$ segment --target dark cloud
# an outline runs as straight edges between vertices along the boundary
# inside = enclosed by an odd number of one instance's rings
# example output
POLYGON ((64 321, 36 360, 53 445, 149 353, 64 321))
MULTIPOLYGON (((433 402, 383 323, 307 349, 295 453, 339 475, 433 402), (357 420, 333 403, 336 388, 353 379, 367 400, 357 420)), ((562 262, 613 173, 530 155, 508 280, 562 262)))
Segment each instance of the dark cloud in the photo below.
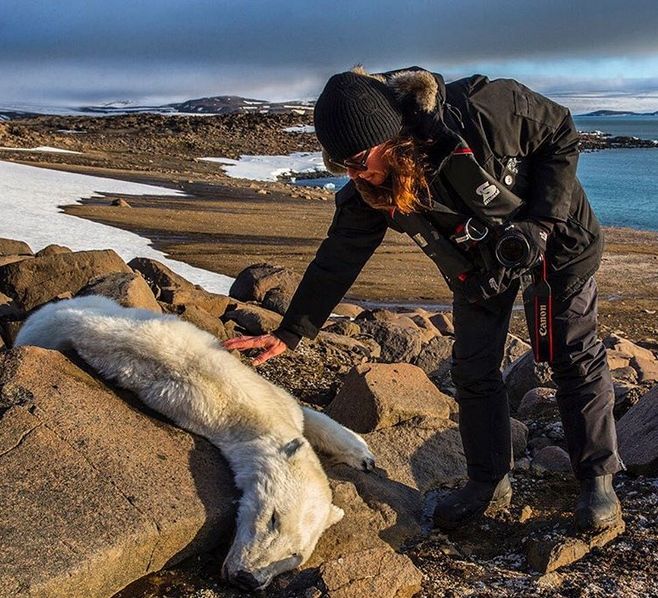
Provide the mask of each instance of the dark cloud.
POLYGON ((508 0, 467 0, 448 2, 373 0, 293 1, 153 0, 114 0, 110 2, 5 0, 0 5, 0 55, 3 60, 32 58, 51 59, 131 59, 147 62, 169 60, 212 62, 216 61, 263 65, 308 65, 332 67, 360 60, 385 64, 432 60, 455 64, 490 58, 526 58, 534 56, 590 56, 658 52, 656 30, 658 19, 655 0, 607 0, 593 1, 553 0, 549 2, 508 0))
POLYGON ((110 94, 189 96, 198 93, 254 93, 266 98, 292 98, 318 91, 322 81, 333 72, 361 62, 373 70, 416 64, 459 75, 478 63, 498 64, 508 61, 598 60, 604 58, 658 55, 656 0, 579 0, 534 0, 461 0, 457 2, 420 0, 403 3, 398 0, 271 1, 237 0, 113 0, 106 2, 83 0, 1 0, 0 5, 0 72, 6 93, 26 93, 43 83, 43 93, 74 94, 76 89, 87 88, 86 94, 110 94), (48 89, 44 79, 53 79, 48 89))

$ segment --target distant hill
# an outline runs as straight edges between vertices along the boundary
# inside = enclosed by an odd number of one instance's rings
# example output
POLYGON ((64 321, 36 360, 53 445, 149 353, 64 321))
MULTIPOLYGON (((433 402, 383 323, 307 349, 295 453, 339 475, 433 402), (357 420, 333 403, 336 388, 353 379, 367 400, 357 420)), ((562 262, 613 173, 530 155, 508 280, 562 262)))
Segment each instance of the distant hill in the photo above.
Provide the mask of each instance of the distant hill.
POLYGON ((27 118, 38 115, 36 113, 23 111, 8 110, 4 111, 5 110, 0 109, 0 121, 5 121, 22 118, 27 118))
POLYGON ((194 113, 223 114, 240 112, 247 113, 293 113, 304 114, 313 110, 313 103, 304 101, 276 102, 268 102, 263 100, 251 99, 235 96, 217 96, 190 100, 182 103, 168 105, 183 113, 194 113))
POLYGON ((212 114, 257 113, 261 114, 274 113, 288 113, 302 115, 313 111, 314 102, 305 101, 273 102, 236 96, 215 96, 188 100, 184 102, 153 106, 134 105, 129 101, 119 101, 98 105, 84 106, 71 108, 53 107, 47 107, 37 108, 30 105, 30 111, 21 110, 19 106, 4 107, 0 106, 0 121, 36 116, 40 114, 55 115, 85 115, 92 116, 119 115, 141 113, 170 114, 212 114))
POLYGON ((632 111, 605 110, 598 110, 592 112, 576 115, 579 116, 592 116, 596 117, 603 116, 658 116, 658 111, 651 112, 647 113, 640 113, 632 111))

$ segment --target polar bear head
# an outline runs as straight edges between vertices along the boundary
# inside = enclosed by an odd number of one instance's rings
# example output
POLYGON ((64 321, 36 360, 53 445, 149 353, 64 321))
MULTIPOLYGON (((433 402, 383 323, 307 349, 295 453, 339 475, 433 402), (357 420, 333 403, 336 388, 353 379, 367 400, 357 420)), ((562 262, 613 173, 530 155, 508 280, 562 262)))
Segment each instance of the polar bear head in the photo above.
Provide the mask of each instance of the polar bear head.
POLYGON ((344 512, 330 502, 332 498, 327 478, 316 454, 306 439, 299 437, 263 451, 267 439, 259 438, 244 465, 249 464, 250 471, 234 471, 236 484, 243 492, 238 511, 235 539, 223 566, 223 575, 237 585, 252 590, 265 588, 275 576, 299 566, 309 558, 324 530, 342 519, 344 512), (255 460, 254 454, 263 456, 255 460))

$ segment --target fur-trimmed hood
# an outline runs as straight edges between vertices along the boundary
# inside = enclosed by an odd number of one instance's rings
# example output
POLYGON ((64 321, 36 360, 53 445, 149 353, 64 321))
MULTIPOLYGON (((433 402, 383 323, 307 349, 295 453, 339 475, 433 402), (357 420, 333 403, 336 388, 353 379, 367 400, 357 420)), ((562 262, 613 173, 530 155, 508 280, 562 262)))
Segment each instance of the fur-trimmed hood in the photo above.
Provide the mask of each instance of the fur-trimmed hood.
POLYGON ((368 73, 360 64, 351 69, 356 74, 371 77, 385 83, 393 92, 401 107, 414 107, 428 113, 442 109, 446 94, 444 81, 441 75, 432 73, 419 67, 411 67, 383 73, 373 74, 368 73))
MULTIPOLYGON (((442 75, 435 74, 416 66, 398 70, 372 74, 367 72, 362 65, 358 65, 350 70, 359 75, 370 77, 386 84, 391 90, 403 115, 403 122, 411 118, 419 112, 428 114, 435 113, 442 115, 446 97, 446 89, 442 75)), ((345 174, 346 170, 341 166, 331 161, 330 157, 323 148, 322 156, 327 170, 334 174, 345 174)))

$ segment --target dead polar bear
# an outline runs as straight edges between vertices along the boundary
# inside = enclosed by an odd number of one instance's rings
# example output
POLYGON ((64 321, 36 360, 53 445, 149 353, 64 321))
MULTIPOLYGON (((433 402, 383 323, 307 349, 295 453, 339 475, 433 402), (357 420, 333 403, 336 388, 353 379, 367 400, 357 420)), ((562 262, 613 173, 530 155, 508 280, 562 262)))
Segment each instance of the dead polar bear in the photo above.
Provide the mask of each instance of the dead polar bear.
POLYGON ((343 517, 343 511, 331 503, 331 494, 327 478, 312 447, 356 468, 370 470, 374 465, 373 456, 362 438, 319 412, 300 407, 290 394, 267 381, 225 350, 213 336, 174 316, 160 315, 146 310, 122 307, 110 299, 99 296, 85 296, 46 305, 27 318, 19 332, 15 345, 33 345, 53 349, 72 348, 103 376, 136 393, 144 403, 168 417, 179 426, 206 438, 220 449, 229 462, 242 495, 237 515, 236 536, 223 566, 223 573, 232 582, 249 589, 263 588, 277 575, 300 565, 308 559, 323 531, 343 517))

